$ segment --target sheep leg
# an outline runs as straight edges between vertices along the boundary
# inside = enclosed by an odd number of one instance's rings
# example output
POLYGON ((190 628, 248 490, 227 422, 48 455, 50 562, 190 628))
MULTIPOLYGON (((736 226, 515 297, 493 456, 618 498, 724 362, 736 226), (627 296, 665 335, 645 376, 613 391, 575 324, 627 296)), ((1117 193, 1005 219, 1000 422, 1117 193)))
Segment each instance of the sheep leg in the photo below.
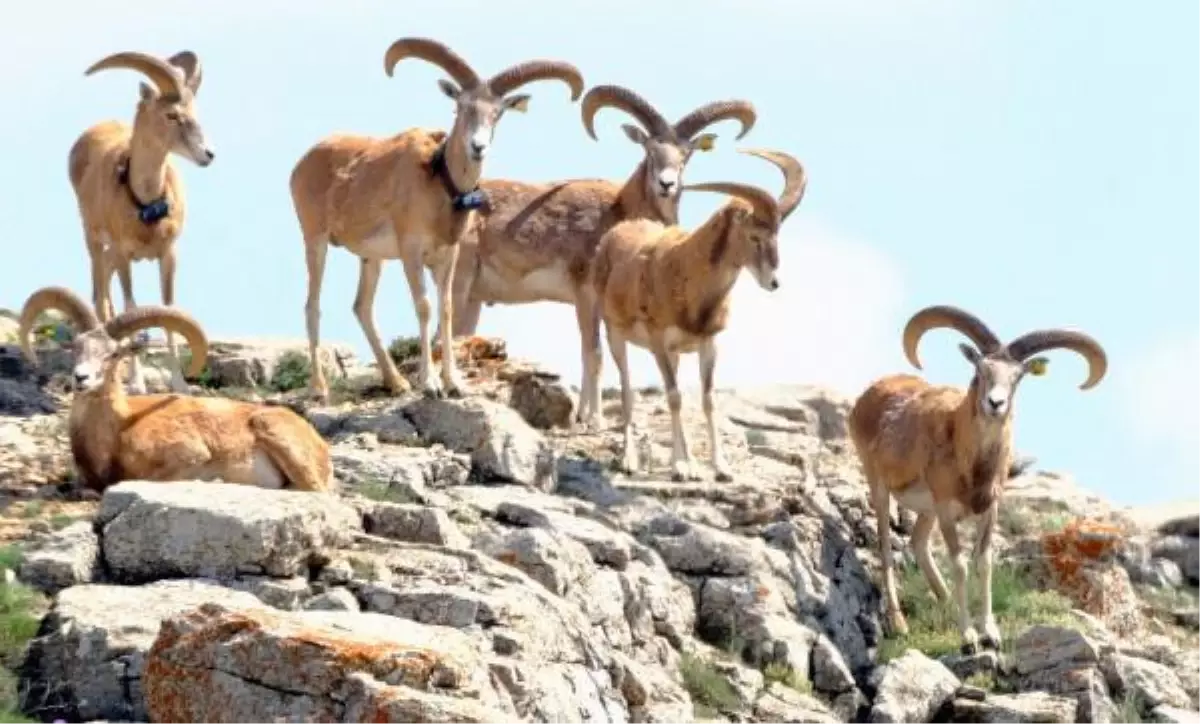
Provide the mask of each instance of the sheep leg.
POLYGON ((602 355, 599 336, 600 321, 594 293, 584 288, 579 294, 575 308, 580 333, 582 360, 582 376, 576 422, 591 430, 598 430, 602 427, 601 412, 599 402, 599 379, 602 368, 602 355))
POLYGON ((433 269, 434 282, 438 294, 439 312, 438 330, 441 348, 441 376, 442 388, 448 397, 461 397, 466 386, 457 369, 452 337, 454 299, 453 297, 455 272, 458 259, 460 244, 453 244, 442 249, 433 269))
POLYGON ((112 305, 110 289, 112 271, 109 264, 107 246, 101 242, 98 236, 88 236, 87 243, 90 255, 93 290, 93 306, 96 313, 102 323, 109 321, 115 314, 115 310, 112 305))
POLYGON ((992 580, 993 558, 992 540, 998 514, 997 507, 999 502, 993 502, 991 506, 980 518, 977 523, 977 535, 974 548, 974 555, 977 571, 981 581, 981 594, 983 610, 981 620, 983 634, 981 642, 984 647, 999 650, 1002 638, 994 617, 992 607, 992 580))
POLYGON ((358 289, 353 307, 354 312, 366 337, 374 355, 383 380, 393 394, 402 394, 410 388, 400 375, 387 351, 381 343, 373 316, 373 306, 382 269, 382 260, 362 258, 360 266, 360 276, 358 289))
POLYGON ((328 248, 328 236, 319 235, 305 239, 306 260, 308 279, 305 309, 306 327, 310 357, 310 374, 309 389, 312 396, 321 401, 328 399, 328 389, 323 369, 318 356, 320 329, 320 296, 328 248))
MULTIPOLYGON (((133 296, 132 287, 132 262, 127 259, 117 257, 115 250, 110 250, 111 268, 115 269, 118 276, 123 296, 123 312, 127 312, 137 307, 133 296)), ((147 390, 144 375, 144 370, 141 360, 141 355, 133 355, 129 363, 128 386, 127 393, 136 395, 145 394, 147 390)))
POLYGON ((888 627, 893 635, 906 635, 909 631, 905 617, 900 606, 895 581, 891 541, 890 512, 890 493, 871 471, 866 472, 867 481, 872 493, 872 506, 875 512, 879 552, 888 627))
POLYGON ((954 589, 954 597, 958 615, 958 625, 962 640, 961 652, 968 655, 978 652, 978 635, 971 623, 967 595, 968 554, 961 546, 958 534, 956 520, 946 504, 936 504, 936 510, 939 526, 951 561, 954 589))
POLYGON ((939 601, 946 601, 949 597, 949 592, 932 556, 930 544, 932 531, 937 519, 933 513, 926 512, 918 515, 911 534, 911 542, 916 560, 935 597, 939 601))
POLYGON ((460 243, 459 257, 454 271, 453 294, 453 319, 452 336, 457 337, 475 335, 482 307, 482 302, 473 297, 472 291, 477 273, 477 257, 476 245, 468 243, 460 243))
POLYGON ((678 482, 686 480, 699 480, 699 476, 694 471, 688 444, 681 421, 681 394, 678 389, 677 380, 677 373, 679 357, 678 353, 668 352, 661 343, 654 345, 653 350, 655 359, 663 378, 671 416, 672 436, 672 480, 678 482))
POLYGON ((431 305, 426 292, 424 277, 425 268, 418 250, 401 257, 419 325, 419 360, 418 385, 426 397, 440 397, 442 392, 439 380, 429 373, 433 365, 430 333, 431 305))
POLYGON ((627 353, 627 339, 611 325, 606 325, 607 338, 611 355, 619 374, 622 394, 622 424, 624 444, 623 472, 632 476, 639 467, 637 449, 633 434, 633 421, 634 393, 629 375, 627 353))
POLYGON ((702 402, 710 444, 711 459, 718 482, 728 482, 732 480, 732 475, 727 461, 724 455, 722 443, 718 432, 713 394, 715 367, 717 356, 717 348, 715 339, 709 338, 700 347, 698 351, 702 393, 702 402))
MULTIPOLYGON (((159 260, 160 283, 163 306, 174 307, 174 289, 176 266, 176 257, 174 249, 168 249, 159 260)), ((171 368, 171 379, 170 386, 171 390, 177 393, 186 393, 189 389, 188 384, 184 376, 178 354, 174 333, 168 330, 166 334, 166 339, 169 356, 169 364, 171 368)))

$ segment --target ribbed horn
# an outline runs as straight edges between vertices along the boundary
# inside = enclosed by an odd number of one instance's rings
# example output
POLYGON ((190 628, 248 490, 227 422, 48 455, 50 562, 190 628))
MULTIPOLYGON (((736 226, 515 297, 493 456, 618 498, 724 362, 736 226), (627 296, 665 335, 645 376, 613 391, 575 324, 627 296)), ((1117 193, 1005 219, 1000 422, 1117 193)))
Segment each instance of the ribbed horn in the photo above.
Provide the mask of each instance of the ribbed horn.
POLYGON ((1011 341, 1006 346, 1009 355, 1021 362, 1035 354, 1048 350, 1061 348, 1076 352, 1087 361, 1089 368, 1089 375, 1079 389, 1085 390, 1095 386, 1105 375, 1107 368, 1107 359, 1105 351, 1098 341, 1086 334, 1078 331, 1062 329, 1049 329, 1030 332, 1011 341))
POLYGON ((441 68, 454 79, 463 90, 472 90, 480 84, 480 78, 462 57, 443 43, 432 39, 415 37, 396 40, 385 52, 384 67, 385 71, 390 78, 397 63, 406 58, 418 58, 424 60, 441 68))
POLYGON ((781 220, 785 220, 795 209, 799 204, 805 192, 807 180, 802 164, 795 158, 784 152, 765 149, 739 149, 739 152, 758 157, 773 163, 782 171, 785 181, 784 188, 777 202, 781 220))
POLYGON ((625 87, 614 85, 599 85, 589 90, 582 102, 581 114, 583 123, 588 134, 594 140, 598 140, 594 128, 594 118, 600 109, 607 106, 619 109, 633 117, 650 135, 661 136, 671 131, 671 126, 666 120, 644 97, 625 87))
POLYGON ((760 188, 746 184, 731 182, 707 182, 695 184, 685 185, 683 190, 710 191, 723 193, 743 199, 754 207, 756 214, 770 218, 776 213, 776 201, 770 193, 760 188))
POLYGON ((953 328, 968 337, 983 354, 989 354, 1000 347, 1000 342, 994 333, 978 317, 958 307, 947 305, 938 305, 924 308, 912 316, 904 328, 902 340, 904 352, 909 362, 917 369, 922 369, 917 353, 917 348, 920 340, 927 331, 937 328, 953 328))
POLYGON ((206 364, 208 345, 207 339, 199 323, 190 315, 174 307, 158 306, 144 306, 131 309, 115 317, 105 325, 106 330, 113 339, 123 339, 141 330, 157 327, 183 336, 187 341, 191 355, 191 364, 187 375, 194 378, 202 373, 206 364))
POLYGON ((502 97, 519 87, 534 81, 556 79, 564 82, 571 88, 571 101, 577 101, 584 90, 584 82, 581 73, 574 65, 565 62, 549 60, 533 60, 512 66, 491 77, 487 82, 488 89, 497 97, 502 97))
POLYGON ((66 315, 78 333, 92 330, 100 326, 100 321, 91 306, 71 290, 61 287, 53 286, 41 288, 29 296, 22 308, 19 319, 18 336, 22 351, 31 364, 36 363, 36 356, 32 346, 31 332, 38 316, 48 310, 56 310, 66 315))
POLYGON ((170 64, 178 67, 183 71, 185 84, 193 94, 197 93, 202 81, 202 66, 198 57, 195 53, 189 50, 183 50, 171 56, 167 60, 170 64))
POLYGON ((139 71, 152 81, 163 95, 182 97, 184 87, 184 72, 161 59, 141 52, 125 51, 110 55, 96 62, 85 71, 85 75, 90 75, 101 70, 116 68, 125 68, 139 71))
POLYGON ((750 102, 742 100, 725 100, 712 102, 699 107, 676 122, 673 129, 681 139, 690 139, 706 127, 723 120, 737 120, 742 124, 736 139, 741 140, 755 125, 757 118, 756 110, 750 102))

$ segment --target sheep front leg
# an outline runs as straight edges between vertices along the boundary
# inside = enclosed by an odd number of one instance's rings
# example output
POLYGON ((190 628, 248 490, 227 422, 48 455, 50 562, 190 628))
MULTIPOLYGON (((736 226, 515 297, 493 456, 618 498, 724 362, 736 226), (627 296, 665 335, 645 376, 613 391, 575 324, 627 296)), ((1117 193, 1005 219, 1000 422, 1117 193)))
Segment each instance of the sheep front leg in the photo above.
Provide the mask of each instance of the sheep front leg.
POLYGON ((421 258, 421 252, 419 248, 403 255, 402 260, 418 321, 419 329, 419 360, 418 385, 426 397, 441 397, 442 391, 439 381, 431 372, 432 364, 432 350, 430 329, 431 315, 431 305, 425 289, 424 272, 425 268, 421 258))
POLYGON ((933 513, 926 512, 918 514, 910 538, 915 558, 935 597, 939 601, 946 601, 949 597, 949 592, 932 556, 930 544, 932 531, 937 519, 933 513))
MULTIPOLYGON (((380 340, 373 317, 373 306, 383 263, 376 259, 361 259, 359 285, 353 309, 375 357, 383 380, 393 394, 401 394, 409 390, 410 386, 398 372, 393 361, 380 340)), ((424 319, 428 322, 428 313, 424 319)))
POLYGON ((686 480, 699 480, 699 476, 694 472, 688 443, 682 426, 681 413, 681 395, 677 383, 678 353, 668 352, 660 342, 654 345, 653 353, 663 379, 671 415, 672 435, 672 480, 678 482, 686 480))
POLYGON ((728 482, 732 480, 729 465, 724 455, 716 420, 713 397, 714 380, 717 351, 715 339, 709 338, 698 349, 702 394, 702 401, 710 443, 711 459, 715 472, 717 482, 728 482))
POLYGON ((610 352, 619 375, 622 395, 622 418, 624 446, 622 471, 630 475, 635 473, 639 467, 637 449, 633 435, 633 419, 634 395, 628 368, 627 351, 627 339, 611 325, 606 325, 607 336, 610 352))
POLYGON ((968 554, 960 545, 957 528, 957 522, 948 505, 939 503, 936 507, 938 521, 951 563, 954 588, 954 597, 958 615, 958 624, 962 641, 961 651, 965 654, 972 654, 978 651, 978 634, 972 625, 969 610, 967 592, 968 554))
POLYGON ((977 521, 977 535, 974 548, 975 563, 981 582, 982 613, 981 626, 983 634, 981 642, 984 647, 999 650, 1002 637, 994 618, 992 607, 992 579, 993 559, 992 540, 998 514, 998 501, 994 501, 991 506, 977 521))
MULTIPOLYGON (((163 305, 169 307, 174 306, 174 290, 176 267, 176 256, 173 248, 166 251, 159 260, 160 286, 163 305)), ((173 392, 180 393, 188 393, 189 387, 183 373, 173 332, 166 330, 166 337, 171 373, 170 387, 173 392)))
POLYGON ((594 293, 585 288, 578 293, 575 308, 581 341, 582 373, 579 401, 575 421, 586 429, 599 430, 602 426, 599 393, 599 379, 602 367, 602 354, 600 346, 599 331, 600 321, 594 293))
POLYGON ((105 323, 115 316, 115 310, 111 302, 111 281, 112 271, 108 257, 109 251, 100 234, 88 237, 87 242, 90 254, 93 291, 93 307, 101 322, 105 323))
POLYGON ((865 471, 869 488, 872 492, 872 505, 876 518, 878 545, 888 628, 893 635, 907 635, 908 631, 907 623, 899 603, 894 574, 894 564, 891 543, 890 512, 890 493, 884 484, 871 471, 865 471))
POLYGON ((453 332, 454 297, 454 277, 459 255, 460 244, 452 244, 442 250, 433 270, 433 274, 439 302, 439 322, 438 326, 441 350, 441 376, 442 388, 448 397, 461 397, 466 386, 457 368, 452 338, 453 332))

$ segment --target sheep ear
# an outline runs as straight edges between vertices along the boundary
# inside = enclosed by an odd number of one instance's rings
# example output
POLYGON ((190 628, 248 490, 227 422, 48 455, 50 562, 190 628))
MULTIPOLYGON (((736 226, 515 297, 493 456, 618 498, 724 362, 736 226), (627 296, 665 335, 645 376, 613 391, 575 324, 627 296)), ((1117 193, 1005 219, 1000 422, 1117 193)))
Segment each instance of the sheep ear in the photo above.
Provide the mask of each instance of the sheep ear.
POLYGON ((159 93, 156 88, 144 82, 139 82, 140 99, 147 102, 155 100, 159 97, 159 93))
POLYGON ((980 355, 977 349, 972 346, 965 343, 961 343, 958 345, 961 353, 972 365, 977 365, 980 360, 980 355))
POLYGON ((626 136, 633 142, 640 145, 644 144, 648 139, 648 137, 642 129, 632 124, 622 124, 622 128, 626 136))
POLYGON ((438 86, 446 96, 453 100, 457 100, 461 92, 460 88, 452 82, 446 79, 440 79, 438 82, 438 86))
POLYGON ((717 136, 712 133, 705 133, 692 140, 691 144, 693 149, 707 152, 713 150, 717 136))
POLYGON ((519 94, 504 98, 503 105, 506 110, 514 110, 522 113, 527 112, 530 95, 526 94, 519 94))
POLYGON ((1042 376, 1046 374, 1049 361, 1048 358, 1039 356, 1027 360, 1024 364, 1026 372, 1034 376, 1042 376))

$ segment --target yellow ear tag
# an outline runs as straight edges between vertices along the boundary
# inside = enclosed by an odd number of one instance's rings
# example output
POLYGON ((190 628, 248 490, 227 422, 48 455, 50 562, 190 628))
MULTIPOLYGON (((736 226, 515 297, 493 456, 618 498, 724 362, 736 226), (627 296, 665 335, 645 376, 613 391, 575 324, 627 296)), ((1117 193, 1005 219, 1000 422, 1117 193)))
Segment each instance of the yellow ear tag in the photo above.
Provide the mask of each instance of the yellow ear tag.
POLYGON ((1047 364, 1046 360, 1036 359, 1031 362, 1029 370, 1030 374, 1037 376, 1043 376, 1047 370, 1047 364))
POLYGON ((715 138, 709 134, 698 139, 696 147, 698 150, 705 151, 711 151, 715 146, 715 138))

